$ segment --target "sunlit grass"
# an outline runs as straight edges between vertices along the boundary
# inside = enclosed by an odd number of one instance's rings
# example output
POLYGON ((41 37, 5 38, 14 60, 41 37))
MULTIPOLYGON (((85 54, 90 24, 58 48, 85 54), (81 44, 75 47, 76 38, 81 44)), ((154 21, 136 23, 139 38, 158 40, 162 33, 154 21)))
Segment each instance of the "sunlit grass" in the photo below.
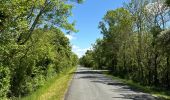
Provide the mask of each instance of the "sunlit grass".
POLYGON ((69 81, 70 81, 73 75, 72 73, 77 69, 75 68, 72 69, 68 71, 70 72, 64 72, 53 78, 48 81, 43 87, 39 89, 35 92, 31 94, 31 95, 21 99, 22 100, 63 100, 64 98, 64 96, 67 90, 69 85, 69 81))

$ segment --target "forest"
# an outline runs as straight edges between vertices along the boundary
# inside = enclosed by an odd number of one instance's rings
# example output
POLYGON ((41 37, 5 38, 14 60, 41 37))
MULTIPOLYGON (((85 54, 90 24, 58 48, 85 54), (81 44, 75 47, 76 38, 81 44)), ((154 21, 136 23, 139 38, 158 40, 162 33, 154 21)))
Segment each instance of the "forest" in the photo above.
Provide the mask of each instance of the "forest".
MULTIPOLYGON (((53 77, 66 70, 68 70, 76 66, 78 62, 78 58, 76 54, 72 52, 71 47, 69 40, 65 35, 65 33, 61 30, 66 30, 66 32, 73 32, 78 31, 74 27, 74 22, 69 22, 67 18, 71 16, 71 10, 73 6, 69 4, 67 0, 0 0, 0 99, 2 100, 6 98, 21 97, 28 95, 32 92, 35 91, 44 85, 44 83, 53 77)), ((81 0, 73 1, 70 2, 81 3, 81 0)))
POLYGON ((107 12, 101 20, 98 26, 103 37, 96 40, 96 42, 92 46, 91 50, 88 50, 84 56, 80 60, 81 65, 95 69, 106 69, 110 70, 112 75, 121 77, 125 79, 132 80, 135 82, 145 86, 149 86, 158 87, 163 89, 170 90, 170 28, 169 30, 170 24, 170 10, 169 8, 170 0, 165 1, 163 0, 131 0, 131 2, 126 4, 121 8, 116 9, 107 11, 107 12))

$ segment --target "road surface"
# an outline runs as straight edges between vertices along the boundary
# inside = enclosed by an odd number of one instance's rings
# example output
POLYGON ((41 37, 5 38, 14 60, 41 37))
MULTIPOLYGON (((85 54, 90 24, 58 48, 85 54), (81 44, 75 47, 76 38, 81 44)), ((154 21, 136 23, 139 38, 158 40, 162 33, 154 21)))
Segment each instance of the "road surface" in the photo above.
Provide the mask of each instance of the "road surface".
POLYGON ((148 94, 133 90, 133 89, 123 83, 116 80, 112 80, 112 79, 102 74, 100 70, 93 70, 86 68, 82 67, 78 67, 77 71, 76 71, 72 81, 69 88, 68 92, 66 93, 65 100, 158 100, 152 96, 148 94))

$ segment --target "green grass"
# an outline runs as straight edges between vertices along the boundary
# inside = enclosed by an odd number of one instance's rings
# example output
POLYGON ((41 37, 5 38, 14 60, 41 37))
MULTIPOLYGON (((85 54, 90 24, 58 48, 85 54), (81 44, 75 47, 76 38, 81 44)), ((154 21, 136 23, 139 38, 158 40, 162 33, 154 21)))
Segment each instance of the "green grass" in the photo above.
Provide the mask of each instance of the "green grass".
POLYGON ((170 91, 164 90, 165 89, 160 89, 155 87, 145 86, 143 86, 138 83, 136 83, 131 80, 124 79, 117 77, 114 76, 107 73, 103 73, 110 77, 114 80, 118 80, 126 84, 132 88, 136 90, 151 94, 152 96, 160 98, 160 100, 170 100, 170 91))
POLYGON ((22 100, 64 100, 64 97, 69 85, 69 83, 73 75, 73 72, 77 69, 75 68, 72 69, 68 71, 70 72, 67 71, 66 73, 66 71, 58 75, 51 79, 41 88, 36 91, 30 95, 21 99, 22 100))

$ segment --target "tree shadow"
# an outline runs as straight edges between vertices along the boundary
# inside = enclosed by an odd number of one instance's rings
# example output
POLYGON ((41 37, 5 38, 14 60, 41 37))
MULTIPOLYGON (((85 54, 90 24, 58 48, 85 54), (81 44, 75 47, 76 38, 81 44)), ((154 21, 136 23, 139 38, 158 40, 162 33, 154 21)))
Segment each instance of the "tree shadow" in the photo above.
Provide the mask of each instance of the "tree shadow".
POLYGON ((120 99, 124 99, 139 100, 162 100, 164 99, 156 98, 154 97, 149 94, 144 93, 141 91, 136 89, 136 88, 129 86, 126 84, 117 80, 114 80, 109 77, 108 77, 104 75, 103 76, 103 71, 101 70, 93 70, 81 69, 76 72, 73 73, 79 77, 75 77, 78 79, 87 79, 91 81, 92 82, 99 84, 104 84, 108 86, 113 86, 117 88, 111 89, 113 88, 109 89, 114 93, 112 94, 117 93, 121 96, 115 97, 111 97, 114 99, 112 100, 117 100, 118 98, 120 99))
POLYGON ((159 98, 159 99, 148 94, 119 94, 123 96, 124 97, 113 97, 111 98, 118 99, 118 98, 121 99, 125 99, 138 100, 164 100, 162 99, 159 98))
POLYGON ((75 74, 103 74, 101 72, 97 71, 92 71, 88 70, 90 71, 86 70, 85 71, 81 71, 73 72, 75 74))
POLYGON ((139 100, 165 100, 163 99, 157 98, 152 96, 149 94, 143 93, 142 91, 138 90, 135 88, 127 85, 127 84, 114 80, 113 80, 109 78, 105 78, 104 80, 108 80, 107 81, 103 81, 103 79, 100 79, 95 81, 90 81, 92 82, 99 83, 111 86, 118 87, 118 88, 111 89, 111 90, 113 93, 117 92, 115 93, 120 93, 120 97, 111 97, 115 100, 119 98, 120 99, 124 99, 139 100))

